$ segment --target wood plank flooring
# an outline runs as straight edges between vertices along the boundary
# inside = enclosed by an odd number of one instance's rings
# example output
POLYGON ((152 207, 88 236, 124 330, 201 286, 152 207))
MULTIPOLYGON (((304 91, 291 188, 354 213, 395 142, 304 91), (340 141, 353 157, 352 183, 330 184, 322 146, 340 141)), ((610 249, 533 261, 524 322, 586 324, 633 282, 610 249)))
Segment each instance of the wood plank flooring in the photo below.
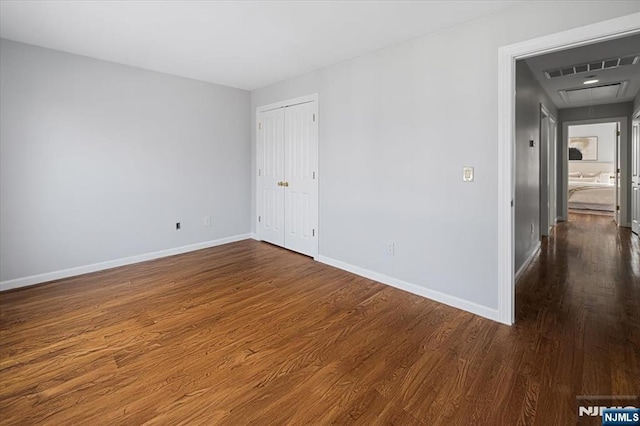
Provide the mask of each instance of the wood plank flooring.
POLYGON ((517 288, 517 325, 510 327, 317 263, 308 258, 260 242, 246 241, 0 294, 0 424, 128 424, 299 424, 560 425, 576 424, 576 395, 640 395, 640 245, 627 229, 618 230, 606 216, 573 215, 570 222, 561 224, 526 272, 517 288))

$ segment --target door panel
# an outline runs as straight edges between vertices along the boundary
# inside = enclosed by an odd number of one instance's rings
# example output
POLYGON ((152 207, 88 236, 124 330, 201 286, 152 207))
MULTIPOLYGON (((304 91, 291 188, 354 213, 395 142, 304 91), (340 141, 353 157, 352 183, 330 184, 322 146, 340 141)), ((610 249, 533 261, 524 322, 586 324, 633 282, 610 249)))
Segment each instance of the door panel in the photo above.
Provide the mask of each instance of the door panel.
POLYGON ((620 122, 616 123, 615 136, 615 156, 614 171, 615 175, 614 179, 615 195, 615 208, 614 219, 615 223, 619 226, 621 225, 621 209, 620 211, 622 196, 621 164, 622 154, 621 147, 620 126, 620 122))
POLYGON ((549 235, 549 209, 550 211, 549 202, 549 117, 545 115, 541 117, 540 128, 539 175, 539 212, 540 222, 539 226, 540 230, 540 237, 547 236, 549 235))
POLYGON ((632 231, 636 234, 640 234, 640 120, 634 120, 632 124, 632 144, 631 167, 632 176, 631 207, 631 219, 632 231))
POLYGON ((285 181, 284 162, 284 109, 277 109, 259 114, 258 121, 257 155, 258 161, 258 196, 257 205, 258 213, 257 234, 260 239, 275 244, 284 246, 284 187, 277 183, 285 181))
POLYGON ((310 195, 291 190, 286 191, 286 224, 287 224, 285 237, 287 246, 291 246, 292 238, 299 238, 306 239, 311 238, 312 230, 310 220, 310 195))
POLYGON ((314 257, 317 253, 317 193, 318 189, 317 180, 317 154, 318 146, 317 105, 316 101, 285 108, 285 174, 288 185, 285 189, 285 247, 292 250, 314 257))
POLYGON ((640 234, 640 220, 637 215, 637 212, 640 211, 640 190, 637 185, 632 188, 632 210, 635 209, 635 212, 632 212, 632 231, 636 234, 640 234))
POLYGON ((277 244, 284 245, 284 225, 283 221, 284 205, 283 191, 270 188, 268 188, 263 191, 263 213, 261 221, 263 232, 261 239, 277 244))

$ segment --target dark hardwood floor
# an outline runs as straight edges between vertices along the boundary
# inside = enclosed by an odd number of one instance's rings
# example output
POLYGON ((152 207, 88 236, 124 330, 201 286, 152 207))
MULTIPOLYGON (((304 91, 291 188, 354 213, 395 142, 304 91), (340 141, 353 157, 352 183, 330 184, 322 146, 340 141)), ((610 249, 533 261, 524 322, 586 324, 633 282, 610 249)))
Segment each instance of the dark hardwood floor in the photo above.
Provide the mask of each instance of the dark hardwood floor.
POLYGON ((380 284, 263 243, 246 241, 0 294, 0 424, 324 424, 328 423, 462 425, 575 425, 578 395, 640 395, 640 246, 628 230, 618 230, 608 217, 577 215, 560 225, 517 285, 517 325, 510 327, 380 284))

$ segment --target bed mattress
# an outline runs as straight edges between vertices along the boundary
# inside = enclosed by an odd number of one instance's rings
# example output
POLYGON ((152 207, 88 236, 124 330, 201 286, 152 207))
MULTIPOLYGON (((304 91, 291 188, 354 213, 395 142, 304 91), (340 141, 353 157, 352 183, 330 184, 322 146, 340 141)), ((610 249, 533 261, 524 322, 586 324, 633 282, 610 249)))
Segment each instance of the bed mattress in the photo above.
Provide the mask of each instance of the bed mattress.
POLYGON ((568 207, 571 209, 582 209, 606 211, 615 211, 615 188, 614 184, 593 182, 594 183, 576 182, 569 182, 568 195, 568 207))

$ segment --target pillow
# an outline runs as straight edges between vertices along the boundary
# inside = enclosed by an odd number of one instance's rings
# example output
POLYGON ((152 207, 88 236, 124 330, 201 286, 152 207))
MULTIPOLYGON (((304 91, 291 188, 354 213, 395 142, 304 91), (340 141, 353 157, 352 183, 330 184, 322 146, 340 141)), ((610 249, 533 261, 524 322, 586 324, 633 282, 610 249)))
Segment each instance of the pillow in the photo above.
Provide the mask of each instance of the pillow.
POLYGON ((583 172, 582 175, 582 177, 600 177, 598 176, 602 173, 600 172, 589 173, 583 172))
POLYGON ((590 183, 594 183, 598 182, 598 178, 596 177, 570 177, 569 180, 571 182, 577 182, 590 183))
POLYGON ((576 178, 582 177, 582 173, 580 172, 570 172, 569 175, 569 177, 575 178, 578 177, 576 178))

